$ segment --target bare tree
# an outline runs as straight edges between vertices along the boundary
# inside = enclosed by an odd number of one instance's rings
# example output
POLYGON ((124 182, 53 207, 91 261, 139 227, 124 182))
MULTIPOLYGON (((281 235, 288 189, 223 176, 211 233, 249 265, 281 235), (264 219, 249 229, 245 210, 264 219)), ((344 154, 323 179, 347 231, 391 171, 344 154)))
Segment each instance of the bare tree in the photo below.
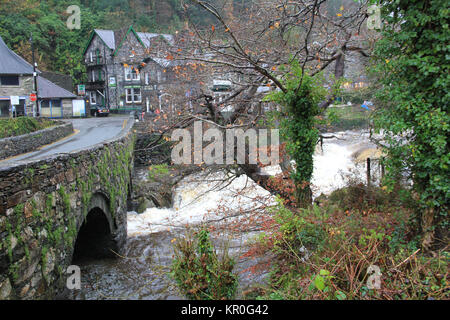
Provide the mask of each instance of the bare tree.
MULTIPOLYGON (((200 0, 187 0, 183 3, 188 20, 193 6, 200 8, 207 15, 211 16, 216 23, 207 27, 202 27, 190 21, 189 27, 178 34, 176 44, 164 55, 171 60, 183 61, 188 65, 202 65, 203 69, 188 76, 200 78, 196 96, 189 96, 190 102, 196 104, 196 113, 182 112, 175 116, 206 121, 215 125, 219 128, 242 127, 254 127, 261 114, 255 111, 255 105, 262 100, 266 90, 260 88, 268 88, 272 91, 289 92, 284 82, 289 75, 289 66, 295 63, 301 66, 301 78, 298 85, 294 90, 295 95, 300 91, 304 75, 315 76, 323 71, 330 89, 344 76, 346 64, 346 56, 353 51, 367 56, 370 48, 367 44, 367 31, 365 27, 367 3, 363 1, 356 3, 352 1, 342 1, 342 5, 333 11, 328 8, 331 1, 319 0, 260 0, 248 1, 243 12, 236 13, 231 0, 212 1, 200 0), (216 78, 229 80, 233 85, 233 89, 225 98, 218 100, 208 87, 216 78)), ((246 164, 240 166, 240 170, 269 190, 268 175, 261 174, 259 165, 246 164)), ((330 90, 325 100, 320 103, 322 113, 333 101, 336 95, 330 90)), ((290 165, 282 165, 285 170, 291 170, 290 165)), ((289 158, 285 158, 284 164, 289 164, 289 158)))

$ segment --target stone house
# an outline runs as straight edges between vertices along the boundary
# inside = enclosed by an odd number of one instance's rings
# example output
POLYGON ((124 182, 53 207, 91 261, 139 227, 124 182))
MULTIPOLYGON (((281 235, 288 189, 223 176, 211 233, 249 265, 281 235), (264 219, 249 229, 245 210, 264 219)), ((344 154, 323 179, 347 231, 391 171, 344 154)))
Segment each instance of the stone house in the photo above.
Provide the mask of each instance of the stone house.
MULTIPOLYGON (((14 106, 15 114, 19 116, 32 116, 36 113, 35 107, 35 103, 30 100, 30 95, 34 90, 33 66, 25 60, 8 48, 0 36, 0 117, 10 117, 13 110, 12 104, 14 97, 18 97, 20 103, 14 106)), ((41 116, 55 118, 72 117, 72 102, 77 96, 67 90, 62 88, 41 76, 41 72, 37 69, 38 103, 41 116)))
POLYGON ((100 105, 105 106, 113 112, 142 111, 150 112, 157 110, 168 111, 173 109, 171 88, 176 87, 178 81, 174 69, 181 63, 163 57, 168 56, 167 49, 175 44, 175 38, 171 35, 136 32, 131 25, 128 29, 116 30, 93 30, 84 52, 84 59, 87 75, 86 96, 91 106, 100 105))

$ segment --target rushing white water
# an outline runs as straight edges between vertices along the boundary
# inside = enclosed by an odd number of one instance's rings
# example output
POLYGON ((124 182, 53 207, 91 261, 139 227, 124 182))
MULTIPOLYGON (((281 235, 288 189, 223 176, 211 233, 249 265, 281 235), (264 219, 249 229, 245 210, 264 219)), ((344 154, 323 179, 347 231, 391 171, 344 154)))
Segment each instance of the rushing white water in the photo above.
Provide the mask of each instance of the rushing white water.
MULTIPOLYGON (((256 205, 261 197, 265 198, 266 204, 273 203, 274 199, 270 197, 268 192, 244 175, 237 178, 228 183, 227 177, 224 173, 221 172, 205 176, 201 174, 197 174, 187 177, 178 184, 174 192, 174 208, 149 208, 142 215, 131 211, 128 216, 128 236, 134 236, 169 230, 174 227, 197 224, 202 222, 221 218, 219 207, 223 207, 238 212, 247 211, 256 205)), ((344 186, 349 174, 361 179, 365 179, 365 162, 357 163, 356 157, 360 151, 375 147, 370 143, 368 133, 356 131, 345 131, 331 134, 337 138, 325 139, 322 148, 318 146, 314 155, 314 170, 312 182, 313 196, 316 197, 323 193, 328 194, 335 190, 344 186)), ((281 172, 280 167, 265 168, 266 173, 273 175, 281 172)))
POLYGON ((142 214, 138 214, 134 212, 130 212, 128 216, 128 235, 133 236, 147 234, 167 230, 174 227, 182 227, 188 225, 194 225, 202 222, 221 219, 222 217, 221 212, 232 210, 238 212, 246 212, 258 205, 257 203, 261 198, 265 199, 267 204, 273 203, 273 199, 268 191, 262 188, 253 181, 244 175, 227 182, 231 177, 221 172, 212 174, 207 175, 199 174, 195 174, 185 178, 178 184, 174 192, 174 204, 173 208, 149 208, 142 214))
MULTIPOLYGON (((312 181, 314 198, 322 194, 328 195, 333 191, 345 186, 349 178, 365 181, 366 177, 366 160, 365 155, 369 157, 378 157, 380 153, 374 144, 369 141, 369 132, 359 131, 346 131, 329 134, 336 137, 332 139, 325 139, 323 143, 323 147, 318 146, 314 155, 314 171, 312 181)), ((373 171, 373 178, 375 182, 379 179, 378 171, 373 171)))

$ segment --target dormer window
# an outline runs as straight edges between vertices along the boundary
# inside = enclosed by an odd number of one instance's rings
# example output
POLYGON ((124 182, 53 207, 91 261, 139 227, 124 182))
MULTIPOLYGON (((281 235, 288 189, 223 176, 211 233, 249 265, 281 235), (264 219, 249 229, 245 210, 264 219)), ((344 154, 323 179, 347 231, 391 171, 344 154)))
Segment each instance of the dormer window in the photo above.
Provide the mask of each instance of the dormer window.
POLYGON ((131 66, 126 66, 125 68, 124 66, 125 72, 125 80, 128 81, 139 81, 140 79, 140 75, 139 71, 135 68, 131 66))

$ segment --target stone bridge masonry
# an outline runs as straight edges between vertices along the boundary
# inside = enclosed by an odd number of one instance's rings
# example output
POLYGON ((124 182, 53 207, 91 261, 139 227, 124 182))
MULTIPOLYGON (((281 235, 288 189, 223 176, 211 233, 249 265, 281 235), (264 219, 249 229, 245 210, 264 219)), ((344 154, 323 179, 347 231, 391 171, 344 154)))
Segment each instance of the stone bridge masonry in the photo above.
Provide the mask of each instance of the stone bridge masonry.
POLYGON ((132 189, 133 156, 135 136, 131 129, 135 120, 130 118, 127 125, 118 137, 94 146, 88 149, 59 155, 43 160, 19 164, 6 168, 0 168, 0 299, 53 299, 65 290, 67 277, 66 271, 68 266, 87 256, 110 256, 119 253, 126 241, 127 231, 127 205, 132 189))

